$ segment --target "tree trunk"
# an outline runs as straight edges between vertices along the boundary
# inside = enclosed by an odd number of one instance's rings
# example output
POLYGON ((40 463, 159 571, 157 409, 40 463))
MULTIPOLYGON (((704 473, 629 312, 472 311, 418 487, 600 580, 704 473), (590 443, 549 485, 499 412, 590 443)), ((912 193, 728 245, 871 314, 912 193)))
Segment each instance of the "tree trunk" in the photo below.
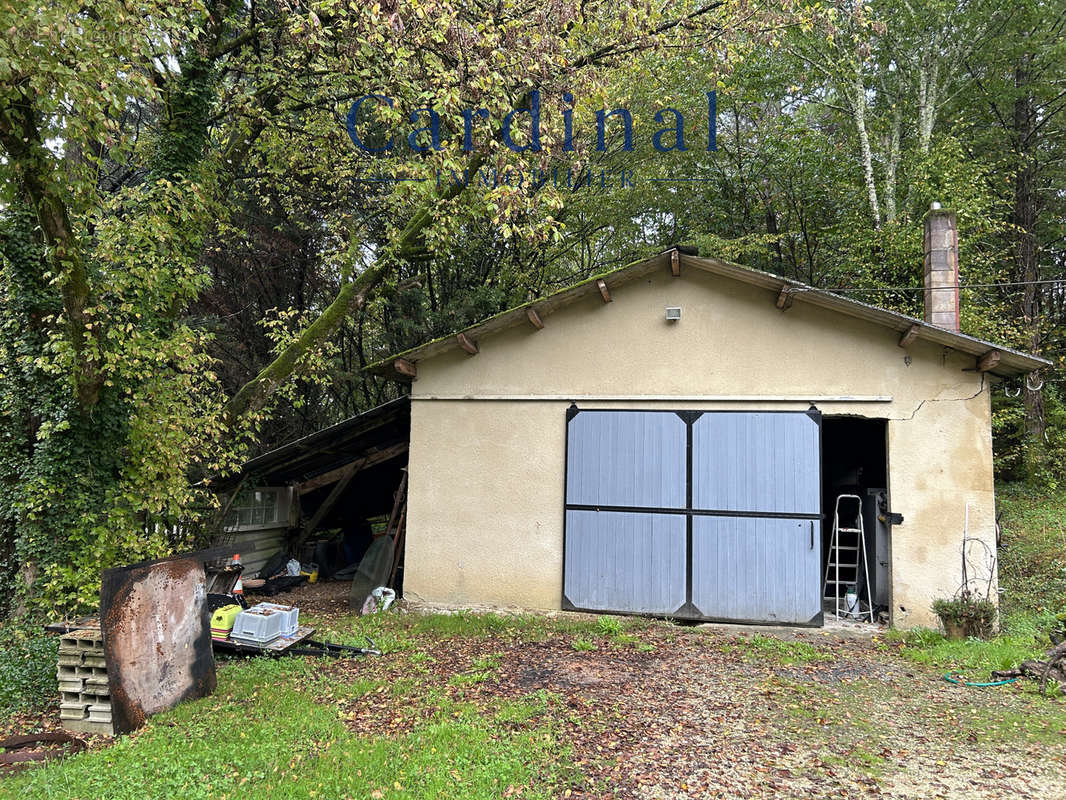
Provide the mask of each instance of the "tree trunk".
POLYGON ((881 214, 875 178, 872 153, 866 121, 867 103, 866 98, 866 90, 861 74, 857 69, 853 86, 853 117, 859 139, 861 157, 871 216, 875 230, 881 228, 881 214))
POLYGON ((918 151, 923 157, 929 153, 936 115, 936 110, 939 99, 938 95, 940 44, 937 36, 928 50, 922 56, 918 79, 918 151))
POLYGON ((886 162, 884 195, 885 201, 885 222, 894 222, 897 216, 896 189, 898 166, 900 158, 900 143, 902 116, 900 106, 897 100, 893 106, 892 120, 887 149, 888 153, 886 162))

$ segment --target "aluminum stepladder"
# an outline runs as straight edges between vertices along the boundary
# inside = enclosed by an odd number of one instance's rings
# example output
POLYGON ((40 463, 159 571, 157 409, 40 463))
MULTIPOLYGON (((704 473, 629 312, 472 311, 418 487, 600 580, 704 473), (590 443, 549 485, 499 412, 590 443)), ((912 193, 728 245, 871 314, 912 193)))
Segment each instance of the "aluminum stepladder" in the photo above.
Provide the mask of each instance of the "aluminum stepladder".
POLYGON ((832 534, 823 592, 824 599, 834 600, 836 617, 846 616, 856 619, 867 619, 873 623, 873 611, 862 512, 862 500, 858 495, 842 494, 836 498, 832 534), (860 563, 863 571, 867 610, 863 611, 861 598, 857 599, 858 609, 855 613, 843 609, 843 598, 849 585, 858 587, 860 563), (855 509, 854 516, 856 527, 841 527, 842 500, 846 502, 844 509, 845 514, 849 513, 847 506, 854 502, 855 509), (841 575, 842 568, 846 572, 841 575))

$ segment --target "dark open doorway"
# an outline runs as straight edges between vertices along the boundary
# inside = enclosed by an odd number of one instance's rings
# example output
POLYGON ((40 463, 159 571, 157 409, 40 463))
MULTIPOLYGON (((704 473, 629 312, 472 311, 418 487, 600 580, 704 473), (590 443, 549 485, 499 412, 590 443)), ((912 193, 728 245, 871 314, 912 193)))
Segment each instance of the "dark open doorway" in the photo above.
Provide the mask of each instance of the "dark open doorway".
MULTIPOLYGON (((827 610, 834 611, 836 595, 854 586, 865 612, 868 595, 872 602, 874 619, 889 608, 891 600, 890 547, 890 528, 882 513, 888 505, 887 421, 883 419, 825 416, 822 425, 823 579, 829 578, 830 584, 823 583, 827 610), (831 548, 834 519, 838 498, 842 495, 855 495, 860 498, 869 581, 869 596, 866 590, 867 571, 850 550, 845 549, 834 553, 831 548), (845 565, 854 558, 855 567, 837 566, 838 562, 845 565)), ((855 512, 859 504, 852 501, 841 501, 841 527, 859 527, 855 512)), ((839 540, 845 547, 856 542, 843 534, 839 540)))

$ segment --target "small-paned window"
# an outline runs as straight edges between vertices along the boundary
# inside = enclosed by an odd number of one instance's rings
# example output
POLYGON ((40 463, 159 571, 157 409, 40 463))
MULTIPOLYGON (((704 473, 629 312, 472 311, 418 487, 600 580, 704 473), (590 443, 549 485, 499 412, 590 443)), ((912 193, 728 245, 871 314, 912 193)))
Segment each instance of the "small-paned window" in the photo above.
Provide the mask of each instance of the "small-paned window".
POLYGON ((265 526, 279 521, 279 492, 275 489, 253 489, 242 491, 235 500, 227 515, 225 527, 229 529, 236 529, 265 526))

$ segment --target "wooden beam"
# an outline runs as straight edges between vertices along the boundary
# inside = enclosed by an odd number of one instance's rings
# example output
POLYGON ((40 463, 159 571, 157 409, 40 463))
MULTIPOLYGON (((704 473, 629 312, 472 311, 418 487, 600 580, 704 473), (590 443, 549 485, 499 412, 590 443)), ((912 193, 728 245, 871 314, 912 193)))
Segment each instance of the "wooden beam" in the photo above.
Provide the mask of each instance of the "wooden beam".
POLYGON ((409 377, 413 379, 417 377, 417 369, 415 363, 402 358, 398 358, 393 361, 393 367, 395 371, 401 375, 409 377))
POLYGON ((471 355, 476 355, 479 351, 478 345, 463 333, 459 333, 457 336, 457 341, 461 349, 471 355))
POLYGON ((673 277, 679 277, 680 273, 679 256, 678 250, 676 248, 671 251, 671 269, 673 277))
POLYGON ((534 328, 539 330, 544 328, 544 324, 541 318, 535 309, 529 306, 526 310, 527 318, 534 328))
POLYGON ((776 307, 784 312, 792 306, 794 290, 787 285, 782 287, 776 301, 776 307))
POLYGON ((346 466, 342 475, 329 494, 320 505, 311 518, 306 522, 294 547, 298 548, 317 528, 324 518, 332 509, 356 472, 356 464, 352 463, 346 466))
POLYGON ((985 372, 994 368, 999 364, 1001 357, 1000 351, 996 350, 990 350, 978 358, 976 367, 978 372, 985 372))
POLYGON ((608 287, 603 279, 597 280, 597 285, 604 303, 610 303, 612 300, 608 287))
POLYGON ((921 325, 917 324, 912 324, 901 336, 898 342, 898 346, 902 348, 908 347, 916 338, 921 329, 921 325))
POLYGON ((324 487, 341 479, 349 468, 354 468, 355 473, 388 460, 404 453, 408 449, 408 445, 405 441, 380 450, 374 451, 366 455, 327 472, 309 479, 297 485, 296 490, 298 494, 305 494, 316 489, 324 487))

